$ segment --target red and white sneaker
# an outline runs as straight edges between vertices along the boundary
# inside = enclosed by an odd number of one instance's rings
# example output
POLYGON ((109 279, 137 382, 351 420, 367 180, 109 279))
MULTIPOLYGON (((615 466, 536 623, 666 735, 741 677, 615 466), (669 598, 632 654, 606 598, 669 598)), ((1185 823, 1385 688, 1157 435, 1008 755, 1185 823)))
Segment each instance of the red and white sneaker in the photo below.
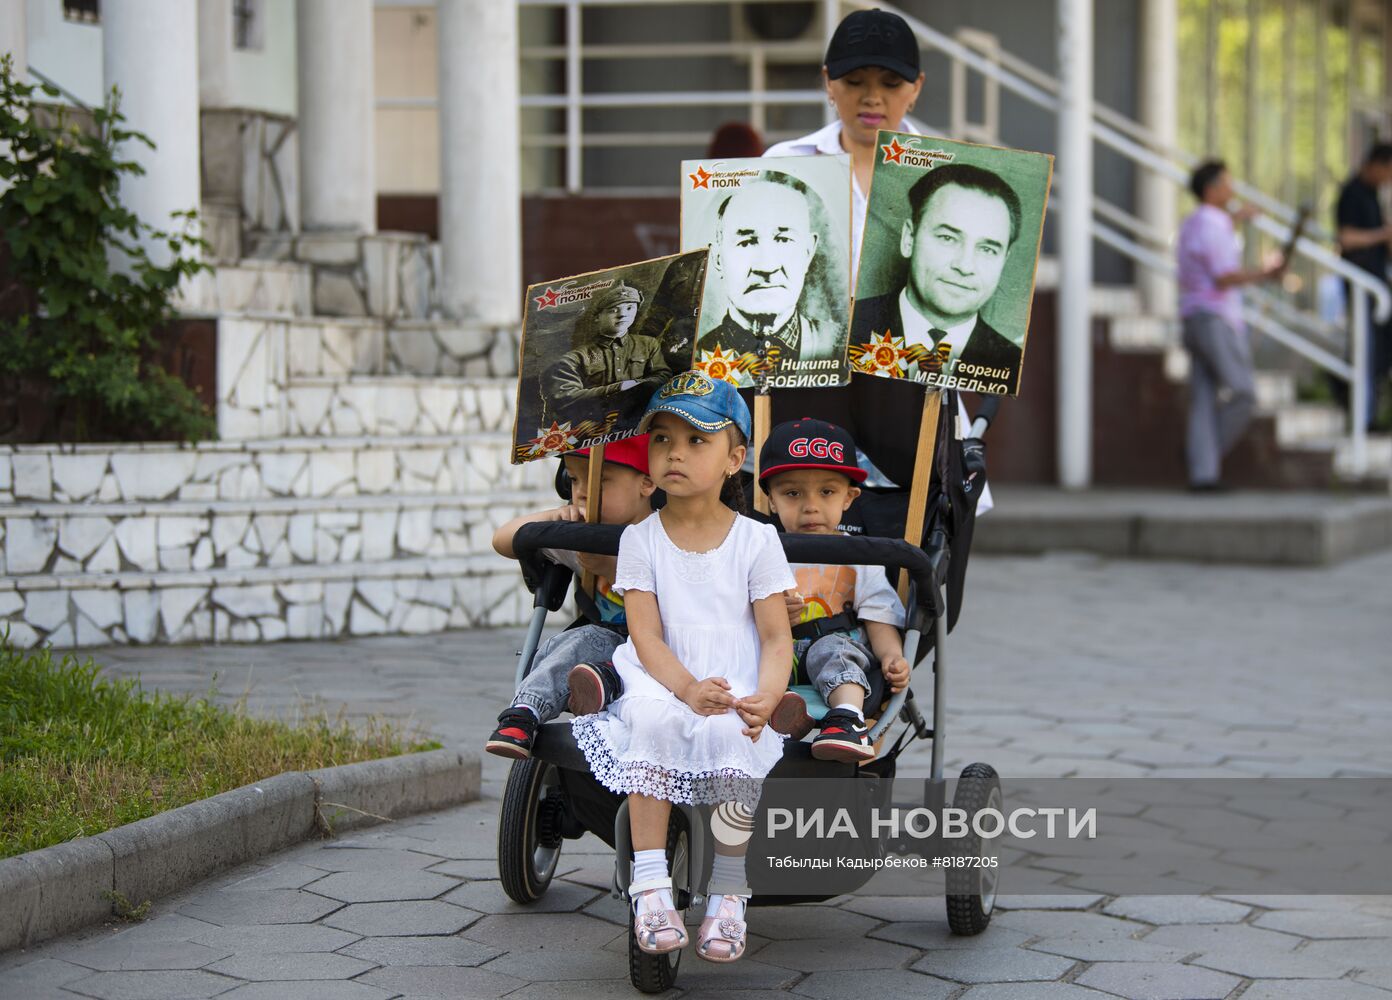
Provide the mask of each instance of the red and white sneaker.
POLYGON ((837 708, 831 710, 821 721, 821 730, 812 743, 811 750, 812 756, 818 759, 857 763, 872 759, 875 755, 875 751, 868 738, 869 727, 854 713, 845 709, 837 708))

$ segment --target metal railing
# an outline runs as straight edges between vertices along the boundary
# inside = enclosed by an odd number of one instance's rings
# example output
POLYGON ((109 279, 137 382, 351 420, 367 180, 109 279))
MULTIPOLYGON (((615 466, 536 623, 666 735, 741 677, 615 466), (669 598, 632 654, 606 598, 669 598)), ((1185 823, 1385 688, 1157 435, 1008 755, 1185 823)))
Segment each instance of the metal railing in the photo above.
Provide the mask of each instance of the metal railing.
MULTIPOLYGON (((878 0, 820 0, 820 35, 786 43, 743 40, 586 45, 582 35, 582 11, 588 7, 660 7, 692 4, 694 0, 517 0, 522 7, 560 9, 563 13, 563 44, 522 46, 522 60, 563 62, 561 92, 523 95, 522 109, 564 110, 564 128, 524 135, 524 146, 564 150, 564 189, 573 193, 585 189, 584 150, 619 147, 698 147, 707 136, 689 131, 587 132, 584 112, 609 108, 727 108, 744 110, 748 121, 771 141, 786 137, 766 130, 770 109, 826 105, 821 89, 768 89, 769 61, 804 59, 812 66, 820 63, 828 36, 846 10, 875 6, 894 9, 878 0), (711 58, 727 57, 746 64, 743 89, 695 91, 691 90, 592 93, 584 90, 582 68, 590 60, 711 58)), ((1253 327, 1315 366, 1350 384, 1351 466, 1357 475, 1367 469, 1365 420, 1369 368, 1367 323, 1392 318, 1392 295, 1385 284, 1346 262, 1317 239, 1329 235, 1312 226, 1293 252, 1315 275, 1338 275, 1350 290, 1348 330, 1342 331, 1280 296, 1249 289, 1247 315, 1253 327)), ((1059 112, 1059 81, 1002 48, 990 36, 968 30, 952 37, 901 11, 923 47, 944 54, 951 63, 951 135, 992 142, 998 117, 1002 90, 1053 114, 1059 112), (972 73, 983 81, 981 121, 969 119, 967 94, 972 73)), ((1149 129, 1110 108, 1093 103, 1091 129, 1094 140, 1137 166, 1184 188, 1197 157, 1159 141, 1149 129)), ((1174 273, 1169 234, 1094 195, 1092 230, 1094 238, 1149 271, 1169 277, 1174 273)), ((1252 222, 1258 230, 1284 242, 1297 213, 1293 208, 1240 181, 1236 192, 1265 213, 1252 222)), ((434 99, 379 100, 378 107, 433 107, 434 99)))

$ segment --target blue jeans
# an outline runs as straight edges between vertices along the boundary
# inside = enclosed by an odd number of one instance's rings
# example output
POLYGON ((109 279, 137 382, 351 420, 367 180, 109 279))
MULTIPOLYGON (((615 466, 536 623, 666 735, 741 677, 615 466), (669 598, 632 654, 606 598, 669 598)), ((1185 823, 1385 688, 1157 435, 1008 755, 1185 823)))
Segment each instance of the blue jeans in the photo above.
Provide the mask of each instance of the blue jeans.
POLYGON ((854 683, 863 688, 867 697, 871 694, 867 673, 876 662, 873 652, 856 637, 862 634, 860 628, 851 633, 837 632, 814 639, 795 640, 794 657, 801 664, 803 673, 825 701, 833 690, 843 684, 854 683))
POLYGON ((578 663, 598 663, 611 660, 615 651, 626 640, 613 630, 596 625, 586 625, 558 633, 540 645, 533 660, 533 667, 518 689, 513 704, 524 704, 536 710, 540 721, 545 722, 558 717, 564 709, 569 698, 568 673, 578 663))

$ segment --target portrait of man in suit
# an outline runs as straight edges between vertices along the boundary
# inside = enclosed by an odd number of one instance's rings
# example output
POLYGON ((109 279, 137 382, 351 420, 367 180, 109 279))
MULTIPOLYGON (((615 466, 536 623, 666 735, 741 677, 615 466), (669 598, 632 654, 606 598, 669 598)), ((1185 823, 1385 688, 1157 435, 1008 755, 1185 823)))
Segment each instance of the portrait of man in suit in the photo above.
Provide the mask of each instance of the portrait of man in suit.
POLYGON ((927 351, 908 375, 932 382, 936 373, 950 376, 965 369, 992 369, 1010 394, 1017 390, 1022 354, 1023 330, 1017 340, 995 329, 982 314, 996 292, 1009 256, 1021 233, 1021 201, 1014 188, 996 173, 968 163, 948 163, 930 169, 908 189, 909 213, 899 233, 899 252, 907 263, 906 281, 900 290, 855 302, 851 342, 860 344, 889 335, 903 339, 905 348, 921 347, 927 351))

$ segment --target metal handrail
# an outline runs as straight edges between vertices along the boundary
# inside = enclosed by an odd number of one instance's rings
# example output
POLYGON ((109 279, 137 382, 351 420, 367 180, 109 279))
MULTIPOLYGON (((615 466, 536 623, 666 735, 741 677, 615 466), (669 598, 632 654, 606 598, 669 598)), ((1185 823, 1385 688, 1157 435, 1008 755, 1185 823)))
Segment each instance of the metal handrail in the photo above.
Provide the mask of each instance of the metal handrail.
POLYGON ((58 91, 58 93, 78 108, 91 113, 94 109, 73 93, 59 83, 30 64, 27 68, 29 74, 37 79, 42 83, 58 91))

